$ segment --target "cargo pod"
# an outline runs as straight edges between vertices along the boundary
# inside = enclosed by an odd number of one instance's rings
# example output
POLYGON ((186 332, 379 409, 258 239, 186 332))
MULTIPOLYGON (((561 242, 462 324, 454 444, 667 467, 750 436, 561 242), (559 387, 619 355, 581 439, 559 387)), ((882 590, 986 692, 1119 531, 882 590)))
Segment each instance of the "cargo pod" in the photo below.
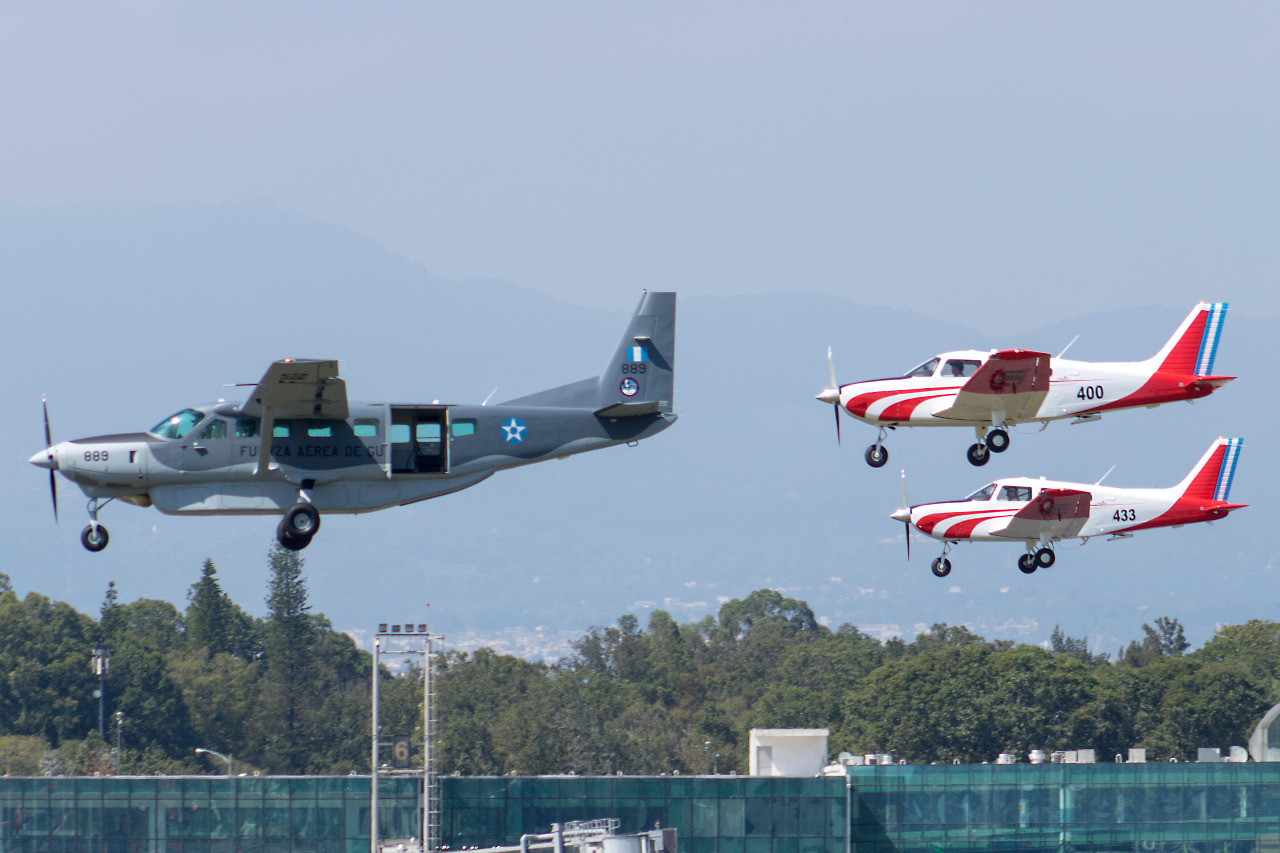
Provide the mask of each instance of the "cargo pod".
POLYGON ((449 469, 448 444, 445 439, 448 416, 447 406, 421 407, 392 405, 391 410, 391 428, 390 433, 392 464, 392 475, 403 474, 447 474, 449 469))

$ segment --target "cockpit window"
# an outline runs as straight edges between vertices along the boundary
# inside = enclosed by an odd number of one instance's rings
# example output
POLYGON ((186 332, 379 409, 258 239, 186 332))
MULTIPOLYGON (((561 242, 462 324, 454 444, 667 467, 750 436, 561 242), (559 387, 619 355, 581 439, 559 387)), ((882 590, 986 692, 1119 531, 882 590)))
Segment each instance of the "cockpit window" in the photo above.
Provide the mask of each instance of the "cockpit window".
POLYGON ((976 373, 980 366, 979 360, 957 359, 949 359, 943 367, 942 376, 968 377, 976 373))
POLYGON ((997 485, 993 483, 982 488, 968 496, 965 500, 970 501, 984 501, 989 500, 995 491, 997 485))
POLYGON ((1031 491, 1030 487, 1006 486, 1000 490, 999 499, 1006 501, 1029 501, 1031 498, 1031 491))
POLYGON ((935 357, 915 368, 908 373, 905 377, 929 377, 933 375, 939 363, 939 358, 935 357))
POLYGON ((189 434, 194 427, 199 423, 204 416, 202 412, 192 409, 185 409, 163 420, 149 431, 153 435, 164 439, 182 438, 189 434))

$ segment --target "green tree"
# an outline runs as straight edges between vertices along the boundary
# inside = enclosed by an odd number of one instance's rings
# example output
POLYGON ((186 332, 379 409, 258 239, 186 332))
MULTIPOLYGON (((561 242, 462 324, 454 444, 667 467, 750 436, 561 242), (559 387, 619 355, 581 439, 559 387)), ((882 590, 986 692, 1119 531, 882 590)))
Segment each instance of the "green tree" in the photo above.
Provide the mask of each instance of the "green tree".
POLYGON ((301 773, 308 767, 308 755, 304 745, 308 735, 305 726, 306 707, 317 697, 309 683, 313 669, 309 653, 313 638, 313 628, 303 572, 304 561, 299 553, 273 545, 268 556, 270 574, 264 654, 265 670, 256 728, 261 740, 259 752, 262 763, 274 773, 301 773))

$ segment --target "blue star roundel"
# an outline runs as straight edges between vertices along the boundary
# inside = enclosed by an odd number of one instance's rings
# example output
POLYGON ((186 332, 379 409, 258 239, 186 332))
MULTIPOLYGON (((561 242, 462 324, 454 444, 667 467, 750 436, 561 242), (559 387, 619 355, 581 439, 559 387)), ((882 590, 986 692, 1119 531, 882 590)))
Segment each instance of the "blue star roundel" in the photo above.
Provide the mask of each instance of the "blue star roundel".
POLYGON ((523 421, 517 418, 512 417, 502 424, 501 428, 506 442, 512 444, 520 444, 524 439, 527 428, 523 421))

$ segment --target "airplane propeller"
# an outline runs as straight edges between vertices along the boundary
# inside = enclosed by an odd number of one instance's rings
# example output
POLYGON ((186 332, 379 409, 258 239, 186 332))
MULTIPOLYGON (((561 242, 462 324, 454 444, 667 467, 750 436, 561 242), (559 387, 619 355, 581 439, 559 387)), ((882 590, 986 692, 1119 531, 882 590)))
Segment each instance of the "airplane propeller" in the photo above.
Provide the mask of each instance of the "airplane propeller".
POLYGON ((837 440, 839 445, 841 441, 841 429, 839 408, 840 400, 840 387, 837 381, 831 347, 828 347, 828 355, 830 386, 815 398, 821 401, 832 404, 835 417, 837 440))
POLYGON ((54 469, 56 464, 51 449, 53 445, 51 438, 51 433, 47 405, 47 398, 42 397, 42 405, 44 420, 44 431, 50 471, 50 487, 55 524, 58 520, 58 504, 57 495, 56 474, 54 469))
POLYGON ((907 494, 907 487, 906 483, 905 470, 902 470, 901 474, 903 493, 903 504, 904 508, 898 510, 890 516, 894 519, 904 522, 907 556, 908 562, 910 558, 911 518, 911 510, 907 494))

